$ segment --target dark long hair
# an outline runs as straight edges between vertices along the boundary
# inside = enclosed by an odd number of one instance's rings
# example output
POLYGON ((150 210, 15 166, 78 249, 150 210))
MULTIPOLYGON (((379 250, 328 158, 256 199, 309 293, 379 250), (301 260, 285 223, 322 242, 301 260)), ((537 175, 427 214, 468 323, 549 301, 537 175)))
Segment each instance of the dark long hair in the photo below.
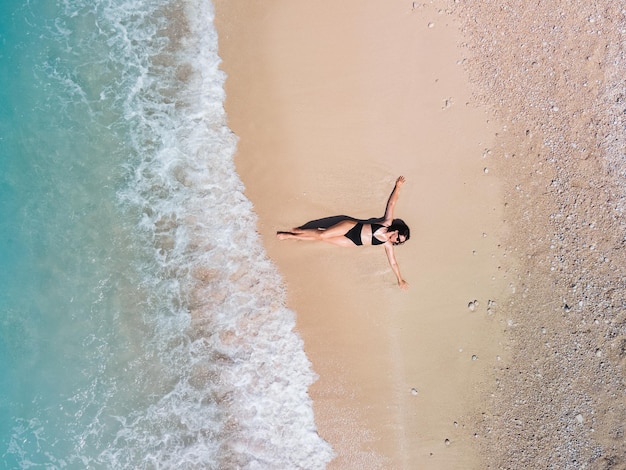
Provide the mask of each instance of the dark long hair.
POLYGON ((397 242, 393 245, 398 245, 403 243, 410 239, 410 229, 402 219, 394 219, 390 225, 387 230, 389 232, 398 231, 398 237, 402 236, 406 237, 405 238, 404 242, 397 242))

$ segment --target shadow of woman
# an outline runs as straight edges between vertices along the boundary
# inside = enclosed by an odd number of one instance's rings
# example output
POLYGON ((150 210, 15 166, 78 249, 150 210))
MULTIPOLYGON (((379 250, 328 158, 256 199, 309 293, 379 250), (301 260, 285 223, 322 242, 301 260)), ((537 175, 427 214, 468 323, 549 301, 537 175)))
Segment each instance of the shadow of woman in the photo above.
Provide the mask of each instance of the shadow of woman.
POLYGON ((299 229, 326 229, 339 223, 346 220, 369 224, 374 223, 381 223, 384 219, 383 217, 366 219, 359 219, 355 218, 345 215, 337 215, 310 221, 296 228, 299 229))

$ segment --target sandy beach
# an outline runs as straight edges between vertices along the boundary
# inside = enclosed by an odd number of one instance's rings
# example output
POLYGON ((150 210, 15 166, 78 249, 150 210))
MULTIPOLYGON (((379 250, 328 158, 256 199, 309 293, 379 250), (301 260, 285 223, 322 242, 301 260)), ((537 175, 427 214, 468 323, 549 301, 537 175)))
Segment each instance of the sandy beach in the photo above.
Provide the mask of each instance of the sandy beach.
POLYGON ((240 137, 235 163, 259 217, 258 228, 268 253, 286 279, 289 306, 297 313, 297 330, 319 379, 310 389, 319 434, 331 444, 337 456, 327 468, 345 469, 624 468, 624 369, 625 365, 623 229, 620 162, 603 163, 603 137, 610 135, 616 122, 600 116, 606 95, 607 59, 615 39, 620 11, 593 11, 585 4, 563 7, 564 15, 555 15, 556 6, 520 13, 511 4, 501 7, 450 2, 328 1, 315 2, 219 0, 215 2, 222 68, 228 74, 226 108, 230 128, 240 137), (344 214, 359 218, 379 217, 398 175, 407 177, 395 213, 411 226, 411 240, 395 252, 409 291, 400 291, 381 247, 338 248, 327 244, 277 240, 274 233, 324 217, 344 214), (581 27, 601 29, 605 34, 578 35, 581 27))
POLYGON ((495 113, 503 124, 495 143, 498 173, 502 175, 506 229, 505 252, 518 263, 508 268, 515 292, 506 308, 506 342, 511 352, 510 366, 496 373, 493 398, 483 419, 482 452, 490 468, 561 468, 626 469, 624 426, 626 419, 626 341, 624 223, 624 90, 623 86, 625 13, 620 5, 579 2, 556 2, 521 10, 516 2, 506 2, 494 7, 479 2, 451 3, 450 11, 460 22, 468 55, 467 68, 475 95, 495 113))

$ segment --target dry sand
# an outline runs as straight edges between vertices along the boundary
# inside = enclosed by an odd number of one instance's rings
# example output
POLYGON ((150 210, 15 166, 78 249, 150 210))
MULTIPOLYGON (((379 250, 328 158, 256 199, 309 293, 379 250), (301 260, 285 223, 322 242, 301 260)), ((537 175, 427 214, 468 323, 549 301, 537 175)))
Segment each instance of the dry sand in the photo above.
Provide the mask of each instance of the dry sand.
POLYGON ((507 321, 506 338, 513 355, 509 366, 496 374, 494 399, 484 417, 482 451, 490 468, 626 469, 626 384, 626 319, 624 290, 626 282, 625 235, 625 98, 623 80, 626 72, 624 50, 626 31, 625 13, 622 2, 541 2, 527 9, 514 0, 489 4, 485 2, 450 2, 450 13, 462 21, 468 67, 478 99, 488 104, 504 123, 492 153, 497 173, 502 175, 508 236, 504 247, 519 260, 519 266, 511 271, 516 291, 506 308, 507 321))
POLYGON ((259 217, 259 229, 268 252, 287 280, 289 306, 297 312, 297 327, 319 379, 311 388, 319 433, 332 444, 337 456, 328 468, 398 468, 443 469, 534 468, 624 468, 624 366, 625 362, 623 229, 618 166, 600 163, 602 137, 614 130, 601 112, 604 74, 593 64, 608 59, 611 34, 588 34, 589 43, 579 42, 579 29, 615 26, 588 20, 620 12, 584 11, 592 6, 563 4, 565 15, 558 16, 558 5, 519 12, 507 3, 368 1, 216 0, 216 10, 223 69, 228 73, 226 105, 230 126, 240 138, 236 163, 259 217), (342 214, 363 218, 381 215, 396 176, 407 176, 396 211, 412 228, 412 240, 395 251, 402 271, 411 288, 400 292, 380 247, 342 249, 330 245, 275 240, 275 232, 321 217, 342 214))

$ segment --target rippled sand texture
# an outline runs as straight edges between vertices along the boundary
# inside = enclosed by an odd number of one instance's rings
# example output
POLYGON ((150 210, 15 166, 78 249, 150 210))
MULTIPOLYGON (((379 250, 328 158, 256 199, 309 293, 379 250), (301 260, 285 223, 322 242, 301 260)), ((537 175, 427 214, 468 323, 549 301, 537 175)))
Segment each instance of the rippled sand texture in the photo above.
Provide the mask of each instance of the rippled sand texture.
POLYGON ((519 264, 510 266, 514 295, 508 308, 502 308, 512 356, 510 363, 496 372, 494 398, 485 411, 478 436, 490 468, 626 468, 625 420, 626 325, 624 233, 625 119, 626 108, 624 82, 625 7, 623 2, 556 1, 532 3, 509 0, 494 2, 450 2, 447 10, 461 22, 465 40, 466 62, 479 101, 490 104, 505 125, 499 133, 498 143, 486 157, 505 182, 505 216, 510 234, 506 249, 519 264))

